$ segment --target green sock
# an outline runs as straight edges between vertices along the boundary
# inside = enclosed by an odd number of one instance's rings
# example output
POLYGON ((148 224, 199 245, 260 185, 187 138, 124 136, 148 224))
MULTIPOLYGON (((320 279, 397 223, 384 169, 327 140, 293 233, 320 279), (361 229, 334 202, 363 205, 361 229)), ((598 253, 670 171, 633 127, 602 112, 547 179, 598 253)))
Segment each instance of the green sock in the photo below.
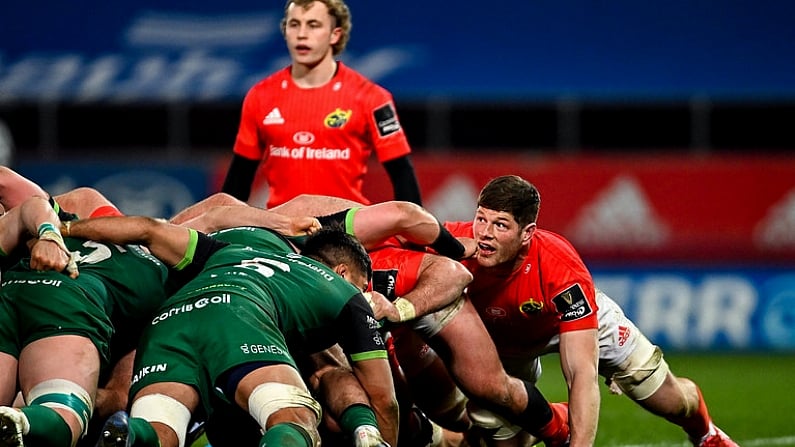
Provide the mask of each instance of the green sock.
POLYGON ((160 442, 156 432, 149 422, 144 419, 138 418, 129 418, 129 437, 130 445, 138 447, 160 447, 160 442))
POLYGON ((292 423, 279 423, 268 429, 260 440, 259 447, 314 447, 310 435, 301 427, 292 423))
POLYGON ((376 417, 372 409, 368 406, 364 404, 353 404, 345 409, 340 417, 339 426, 343 433, 350 434, 354 433, 356 428, 363 425, 370 425, 378 428, 376 417))
POLYGON ((54 409, 44 406, 34 404, 21 409, 27 418, 30 424, 30 431, 24 438, 26 445, 46 445, 54 447, 68 447, 71 445, 72 437, 71 431, 68 425, 60 415, 54 409))

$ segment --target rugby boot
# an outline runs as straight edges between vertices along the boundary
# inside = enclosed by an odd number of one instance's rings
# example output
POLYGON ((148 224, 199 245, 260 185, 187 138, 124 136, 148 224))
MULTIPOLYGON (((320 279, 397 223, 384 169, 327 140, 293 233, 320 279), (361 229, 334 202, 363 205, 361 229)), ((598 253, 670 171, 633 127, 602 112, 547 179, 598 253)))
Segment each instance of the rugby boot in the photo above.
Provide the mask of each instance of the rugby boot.
POLYGON ((692 440, 695 447, 739 447, 739 445, 735 442, 724 432, 710 421, 710 432, 699 440, 692 440))
POLYGON ((354 440, 355 447, 391 447, 383 438, 379 430, 375 427, 371 425, 363 425, 356 428, 354 434, 355 439, 354 440))
POLYGON ((118 411, 109 417, 105 423, 100 434, 96 447, 130 447, 129 436, 129 417, 125 411, 118 411))
POLYGON ((570 431, 568 415, 568 402, 555 402, 549 404, 554 414, 553 417, 561 421, 558 431, 550 436, 544 436, 542 439, 546 447, 565 447, 569 446, 570 435, 570 431))

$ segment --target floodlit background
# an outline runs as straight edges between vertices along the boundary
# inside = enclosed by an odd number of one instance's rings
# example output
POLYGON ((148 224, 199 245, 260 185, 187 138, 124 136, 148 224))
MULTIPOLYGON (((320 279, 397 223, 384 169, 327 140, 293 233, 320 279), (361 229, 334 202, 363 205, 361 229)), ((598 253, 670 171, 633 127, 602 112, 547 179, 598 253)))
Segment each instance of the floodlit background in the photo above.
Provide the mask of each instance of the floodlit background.
MULTIPOLYGON (((620 303, 643 331, 670 353, 673 368, 700 381, 723 428, 744 445, 795 445, 791 402, 782 402, 782 393, 763 394, 783 387, 795 364, 795 90, 795 3, 787 1, 574 0, 502 2, 409 0, 391 3, 350 0, 353 19, 352 41, 341 59, 393 92, 401 122, 411 141, 425 205, 441 219, 468 220, 478 189, 491 177, 512 172, 538 184, 544 199, 539 224, 571 238, 591 268, 597 283, 620 303)), ((0 163, 12 166, 55 193, 81 185, 95 186, 129 214, 167 216, 219 189, 231 155, 243 94, 259 79, 289 63, 278 27, 283 3, 248 0, 148 0, 109 2, 90 0, 79 2, 6 2, 0 13, 0 163)), ((607 397, 599 445, 674 445, 682 437, 661 421, 629 419, 646 415, 632 406, 627 415, 607 397), (647 434, 625 428, 652 427, 647 434)), ((366 188, 372 200, 388 200, 391 189, 382 168, 373 161, 366 188)), ((562 379, 553 375, 545 386, 555 396, 562 379)), ((260 183, 251 203, 264 204, 265 189, 260 183)))

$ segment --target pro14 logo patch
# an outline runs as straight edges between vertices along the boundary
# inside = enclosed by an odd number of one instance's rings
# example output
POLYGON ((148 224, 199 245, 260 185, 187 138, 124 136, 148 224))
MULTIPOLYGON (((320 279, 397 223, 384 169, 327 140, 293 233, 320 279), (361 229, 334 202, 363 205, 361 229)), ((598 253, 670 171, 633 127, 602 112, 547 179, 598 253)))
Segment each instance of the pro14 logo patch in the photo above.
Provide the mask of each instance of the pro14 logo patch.
POLYGON ((399 131, 401 127, 400 126, 396 112, 392 104, 388 103, 378 108, 373 112, 378 131, 380 136, 383 137, 387 136, 399 131))
POLYGON ((395 300, 396 298, 395 288, 397 279, 398 271, 397 269, 387 269, 383 270, 373 270, 372 285, 372 289, 384 295, 390 302, 395 300))
POLYGON ((575 284, 562 292, 552 300, 555 305, 557 310, 561 315, 561 321, 573 321, 584 317, 590 315, 593 311, 582 289, 579 284, 575 284))

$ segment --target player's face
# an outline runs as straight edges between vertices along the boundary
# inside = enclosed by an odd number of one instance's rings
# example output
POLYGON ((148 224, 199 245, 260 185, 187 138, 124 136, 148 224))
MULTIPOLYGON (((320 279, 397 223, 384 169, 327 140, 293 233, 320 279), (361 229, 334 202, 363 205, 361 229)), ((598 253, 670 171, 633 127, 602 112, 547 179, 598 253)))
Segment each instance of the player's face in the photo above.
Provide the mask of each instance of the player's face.
POLYGON ((339 40, 342 30, 334 27, 334 19, 330 16, 327 6, 319 2, 312 2, 308 9, 292 4, 288 7, 285 28, 285 37, 290 55, 293 62, 309 66, 315 66, 325 58, 333 55, 331 46, 339 40))
POLYGON ((347 268, 343 270, 338 272, 344 279, 362 291, 366 291, 369 287, 369 283, 367 280, 367 276, 365 273, 353 268, 347 268))
POLYGON ((535 224, 531 224, 525 227, 521 227, 510 213, 478 207, 473 224, 473 235, 478 246, 477 261, 482 267, 492 267, 505 266, 512 269, 520 253, 528 242, 535 224))

